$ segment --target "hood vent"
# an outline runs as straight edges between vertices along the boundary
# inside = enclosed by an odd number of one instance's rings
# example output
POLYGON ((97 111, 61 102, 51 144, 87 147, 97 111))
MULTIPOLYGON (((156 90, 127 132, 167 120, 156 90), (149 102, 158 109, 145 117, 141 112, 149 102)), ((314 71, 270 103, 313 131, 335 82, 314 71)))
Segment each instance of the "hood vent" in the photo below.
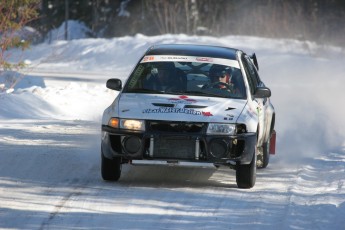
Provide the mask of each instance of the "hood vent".
POLYGON ((174 104, 160 103, 152 103, 152 105, 160 107, 174 107, 175 105, 174 104))
MULTIPOLYGON (((160 103, 152 103, 152 105, 159 107, 168 107, 172 108, 175 107, 176 104, 160 103)), ((184 108, 195 109, 200 109, 207 108, 207 106, 197 105, 185 105, 184 108)))
POLYGON ((189 108, 200 109, 205 108, 208 106, 194 105, 185 105, 184 108, 189 108))

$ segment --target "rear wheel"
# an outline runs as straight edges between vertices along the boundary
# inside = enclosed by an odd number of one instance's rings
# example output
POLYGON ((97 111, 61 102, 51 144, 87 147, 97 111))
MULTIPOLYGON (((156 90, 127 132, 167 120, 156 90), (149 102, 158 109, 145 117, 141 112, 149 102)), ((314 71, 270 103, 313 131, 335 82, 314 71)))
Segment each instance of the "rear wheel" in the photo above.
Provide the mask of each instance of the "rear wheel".
POLYGON ((271 138, 269 137, 267 142, 263 144, 263 148, 262 146, 263 152, 263 161, 262 168, 266 168, 267 167, 269 163, 270 153, 270 140, 271 138))
POLYGON ((270 137, 267 142, 263 143, 264 144, 260 147, 258 147, 258 154, 257 167, 260 168, 265 168, 267 167, 269 163, 270 153, 270 137))
POLYGON ((256 162, 257 158, 256 156, 256 152, 254 152, 253 157, 249 165, 241 165, 238 163, 236 167, 236 178, 237 186, 240 188, 251 188, 255 185, 256 179, 256 162))
POLYGON ((263 143, 262 147, 259 148, 258 158, 257 165, 258 168, 266 168, 268 165, 269 164, 270 152, 271 137, 273 132, 275 120, 275 116, 273 116, 270 131, 269 136, 267 142, 263 143))
POLYGON ((101 173, 103 180, 110 181, 118 181, 121 175, 121 158, 107 159, 101 152, 101 173))

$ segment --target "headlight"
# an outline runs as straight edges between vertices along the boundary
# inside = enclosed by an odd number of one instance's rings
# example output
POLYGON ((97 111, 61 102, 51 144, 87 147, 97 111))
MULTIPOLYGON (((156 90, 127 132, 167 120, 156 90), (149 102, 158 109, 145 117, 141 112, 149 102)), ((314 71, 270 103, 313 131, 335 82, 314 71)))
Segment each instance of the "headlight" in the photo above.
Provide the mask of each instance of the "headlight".
POLYGON ((143 131, 145 130, 145 124, 144 120, 123 119, 115 118, 111 118, 109 121, 109 126, 116 128, 132 130, 136 130, 143 131))
POLYGON ((143 131, 145 130, 144 121, 142 120, 135 120, 125 119, 121 119, 120 122, 120 128, 125 129, 135 130, 139 130, 143 131))
POLYGON ((235 124, 229 124, 213 123, 209 123, 207 131, 207 134, 216 135, 231 135, 235 134, 236 126, 235 124))

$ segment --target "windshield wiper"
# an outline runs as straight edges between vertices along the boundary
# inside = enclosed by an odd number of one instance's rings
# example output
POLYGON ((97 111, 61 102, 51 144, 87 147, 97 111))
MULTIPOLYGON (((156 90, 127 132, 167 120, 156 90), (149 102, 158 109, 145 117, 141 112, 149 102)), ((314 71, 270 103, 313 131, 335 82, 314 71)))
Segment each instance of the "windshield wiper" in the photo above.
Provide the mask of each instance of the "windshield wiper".
POLYGON ((191 95, 207 96, 214 96, 219 97, 223 97, 225 96, 214 93, 207 92, 197 91, 186 91, 183 93, 191 95))
POLYGON ((149 93, 158 94, 162 94, 165 92, 151 89, 141 88, 133 88, 131 89, 127 89, 126 93, 149 93))

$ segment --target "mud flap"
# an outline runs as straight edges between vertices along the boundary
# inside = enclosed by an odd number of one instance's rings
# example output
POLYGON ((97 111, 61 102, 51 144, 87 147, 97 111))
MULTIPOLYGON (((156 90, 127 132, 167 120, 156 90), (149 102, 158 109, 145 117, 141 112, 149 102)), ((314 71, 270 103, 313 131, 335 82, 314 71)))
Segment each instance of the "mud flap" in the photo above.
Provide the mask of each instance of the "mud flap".
POLYGON ((274 129, 271 135, 270 141, 269 152, 270 154, 275 155, 276 143, 276 132, 274 129))

